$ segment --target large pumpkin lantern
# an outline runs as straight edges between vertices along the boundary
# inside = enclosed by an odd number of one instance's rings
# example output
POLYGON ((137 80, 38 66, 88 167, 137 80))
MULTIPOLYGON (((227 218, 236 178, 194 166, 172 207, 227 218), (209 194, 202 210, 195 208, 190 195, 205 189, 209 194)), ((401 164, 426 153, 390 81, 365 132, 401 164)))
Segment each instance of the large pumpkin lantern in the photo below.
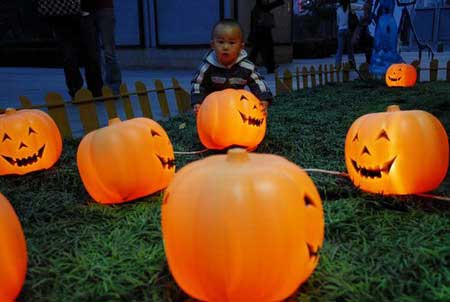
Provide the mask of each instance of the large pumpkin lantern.
POLYGON ((0 193, 0 301, 5 302, 12 302, 19 294, 25 280, 27 265, 27 255, 25 238, 18 218, 16 215, 14 210, 5 197, 0 193))
POLYGON ((398 64, 392 64, 388 69, 385 75, 385 79, 387 86, 392 87, 410 87, 414 86, 416 82, 417 76, 416 68, 408 64, 400 63, 398 64))
POLYGON ((274 155, 249 153, 244 149, 230 149, 226 155, 216 155, 188 164, 178 172, 166 190, 162 206, 162 230, 166 255, 170 269, 176 281, 188 294, 202 301, 279 301, 290 295, 303 282, 310 276, 319 261, 318 253, 322 245, 324 234, 324 224, 323 211, 320 197, 312 181, 304 171, 294 164, 279 156, 274 155))
POLYGON ((448 139, 445 129, 436 117, 424 111, 418 110, 401 111, 397 106, 389 106, 387 112, 367 114, 357 119, 352 125, 348 131, 345 144, 345 159, 348 172, 351 179, 355 185, 363 190, 375 193, 390 194, 414 194, 429 191, 438 187, 446 175, 449 161, 449 150, 448 139))
POLYGON ((31 172, 51 168, 59 158, 62 150, 62 139, 56 124, 50 116, 41 110, 29 109, 17 111, 15 109, 8 108, 5 113, 0 115, 0 175, 15 174, 23 175, 31 172))
POLYGON ((147 118, 135 118, 122 122, 117 117, 109 121, 109 126, 94 131, 85 136, 80 143, 77 154, 77 162, 80 175, 86 189, 93 199, 100 203, 119 203, 129 201, 158 191, 166 187, 173 176, 175 170, 174 155, 171 143, 164 129, 156 122, 147 118))
POLYGON ((266 114, 263 106, 260 102, 257 97, 250 92, 242 89, 225 89, 225 90, 214 92, 208 95, 203 102, 197 115, 197 126, 198 134, 203 145, 210 149, 224 149, 231 146, 240 146, 249 150, 255 149, 265 136, 266 126, 266 114))

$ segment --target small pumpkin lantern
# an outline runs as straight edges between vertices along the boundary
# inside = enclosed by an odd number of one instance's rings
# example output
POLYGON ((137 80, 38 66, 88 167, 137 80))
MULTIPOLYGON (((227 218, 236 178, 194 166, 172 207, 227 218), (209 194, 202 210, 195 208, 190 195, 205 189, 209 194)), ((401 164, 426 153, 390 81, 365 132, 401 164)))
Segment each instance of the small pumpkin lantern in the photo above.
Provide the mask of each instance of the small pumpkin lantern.
POLYGON ((233 146, 239 146, 251 150, 255 149, 265 136, 266 126, 266 114, 263 106, 257 97, 250 92, 243 89, 225 89, 225 90, 213 92, 207 96, 200 107, 197 117, 197 128, 199 137, 203 145, 210 149, 224 149, 233 146))
POLYGON ((27 267, 27 255, 25 238, 22 229, 20 222, 13 208, 5 197, 0 193, 0 301, 7 302, 13 301, 19 294, 22 288, 25 279, 27 267))
POLYGON ((408 64, 401 63, 397 64, 392 64, 388 69, 385 75, 385 79, 387 86, 392 87, 410 87, 414 86, 416 82, 417 76, 416 68, 412 65, 408 64))
POLYGON ((281 301, 295 291, 299 285, 307 279, 317 265, 324 235, 324 221, 321 200, 314 184, 307 174, 300 168, 282 157, 274 155, 248 153, 245 149, 235 148, 228 151, 227 155, 216 155, 188 164, 178 172, 166 190, 162 206, 162 231, 166 255, 170 269, 177 283, 191 296, 202 301, 281 301))
POLYGON ((50 168, 54 165, 61 155, 62 149, 62 139, 58 127, 50 116, 46 113, 40 110, 32 109, 28 109, 17 111, 11 108, 7 108, 5 113, 0 115, 0 175, 15 174, 23 175, 31 172, 50 168))
POLYGON ((429 113, 419 110, 400 111, 399 106, 388 106, 387 112, 367 114, 358 118, 352 125, 348 131, 345 143, 345 159, 348 172, 352 182, 363 190, 375 193, 388 194, 414 194, 429 191, 438 187, 446 175, 449 161, 449 152, 448 137, 444 128, 437 118, 429 113))
POLYGON ((173 176, 175 169, 174 155, 172 145, 164 129, 156 122, 147 118, 136 118, 121 122, 119 118, 110 119, 108 126, 89 133, 81 140, 77 153, 77 163, 79 172, 85 188, 94 200, 100 203, 121 203, 145 196, 165 188, 173 176))

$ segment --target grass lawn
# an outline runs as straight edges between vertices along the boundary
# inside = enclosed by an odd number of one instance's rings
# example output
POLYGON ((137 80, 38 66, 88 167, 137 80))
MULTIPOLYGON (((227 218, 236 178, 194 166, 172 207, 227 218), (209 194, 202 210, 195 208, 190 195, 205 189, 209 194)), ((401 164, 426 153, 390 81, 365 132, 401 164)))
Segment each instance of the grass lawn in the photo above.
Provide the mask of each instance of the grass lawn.
MULTIPOLYGON (((0 177, 0 191, 10 200, 20 218, 27 240, 29 262, 26 283, 18 300, 23 302, 54 301, 183 301, 188 298, 173 281, 165 259, 160 226, 160 211, 161 193, 119 206, 104 206, 94 203, 84 189, 77 171, 75 155, 79 140, 65 141, 62 157, 54 168, 24 176, 0 177)), ((310 173, 323 199, 326 223, 326 236, 319 266, 311 277, 292 298, 302 301, 450 301, 450 202, 428 199, 415 196, 385 197, 364 193, 353 187, 349 179, 325 174, 310 173)), ((268 129, 265 139, 256 151, 281 155, 303 167, 345 171, 344 142, 347 130, 357 117, 370 112, 384 111, 387 105, 398 104, 404 109, 421 109, 436 115, 450 135, 450 84, 440 82, 420 84, 411 89, 389 89, 377 82, 352 82, 299 91, 291 95, 278 97, 270 110, 268 129)), ((176 151, 190 151, 203 149, 196 135, 195 122, 192 116, 181 116, 162 123, 169 135, 176 151), (187 123, 184 129, 178 129, 181 123, 187 123)), ((446 179, 434 194, 450 197, 450 178, 448 173, 446 179)), ((189 162, 209 154, 177 156, 177 169, 189 162)))

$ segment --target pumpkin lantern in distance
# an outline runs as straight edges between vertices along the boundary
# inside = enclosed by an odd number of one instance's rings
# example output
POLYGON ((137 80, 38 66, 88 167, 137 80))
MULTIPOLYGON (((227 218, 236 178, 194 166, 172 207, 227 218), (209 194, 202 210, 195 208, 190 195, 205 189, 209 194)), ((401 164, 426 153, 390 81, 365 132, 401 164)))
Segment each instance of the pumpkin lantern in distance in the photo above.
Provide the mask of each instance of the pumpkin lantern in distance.
POLYGON ((147 118, 136 118, 121 122, 119 118, 110 119, 108 126, 91 132, 84 137, 80 143, 77 154, 77 163, 79 172, 85 188, 94 200, 100 203, 123 203, 156 192, 166 187, 172 178, 175 171, 174 155, 172 145, 164 129, 156 122, 147 118))
POLYGON ((34 109, 16 110, 9 107, 4 113, 0 115, 0 175, 14 174, 23 175, 35 171, 51 168, 60 157, 62 150, 62 140, 61 135, 57 126, 51 117, 46 113, 40 110, 34 109))
POLYGON ((166 255, 171 272, 179 286, 193 297, 202 301, 281 301, 294 292, 311 274, 318 263, 318 253, 322 245, 324 236, 324 221, 321 200, 315 185, 306 173, 296 165, 277 155, 248 153, 244 148, 229 149, 227 155, 216 155, 188 164, 177 173, 165 192, 162 207, 162 231, 166 255))
POLYGON ((207 96, 200 107, 197 117, 197 129, 199 137, 203 145, 210 149, 224 149, 233 146, 239 146, 250 150, 254 150, 264 138, 266 129, 266 113, 263 106, 257 97, 247 90, 241 89, 225 89, 225 90, 213 92, 207 96))
POLYGON ((448 137, 444 128, 438 119, 428 112, 417 110, 409 110, 401 111, 398 106, 388 106, 387 112, 367 114, 358 118, 351 126, 347 134, 345 144, 345 160, 348 173, 354 185, 368 192, 386 194, 415 194, 429 191, 437 188, 446 176, 449 160, 449 152, 448 137))
POLYGON ((27 258, 26 243, 20 222, 14 210, 8 200, 0 193, 0 302, 12 302, 19 294, 22 288, 25 279, 27 267, 27 258))
POLYGON ((397 64, 392 64, 388 69, 385 75, 385 80, 388 87, 411 87, 415 85, 417 77, 417 73, 416 68, 412 65, 401 63, 397 64))

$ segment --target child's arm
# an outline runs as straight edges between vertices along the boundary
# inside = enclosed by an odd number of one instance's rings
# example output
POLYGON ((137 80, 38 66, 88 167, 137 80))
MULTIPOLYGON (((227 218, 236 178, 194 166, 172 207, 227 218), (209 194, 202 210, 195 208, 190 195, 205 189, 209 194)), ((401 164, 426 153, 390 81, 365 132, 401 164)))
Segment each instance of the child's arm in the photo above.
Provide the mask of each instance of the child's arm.
POLYGON ((240 65, 246 64, 243 67, 250 69, 250 73, 247 80, 247 84, 250 90, 263 104, 266 107, 272 103, 273 97, 269 87, 262 76, 255 70, 255 66, 251 61, 245 60, 245 62, 240 65))
POLYGON ((203 100, 206 96, 205 78, 207 77, 207 72, 209 68, 210 64, 205 62, 203 63, 202 63, 191 82, 191 106, 193 107, 194 111, 198 111, 198 109, 203 100))

